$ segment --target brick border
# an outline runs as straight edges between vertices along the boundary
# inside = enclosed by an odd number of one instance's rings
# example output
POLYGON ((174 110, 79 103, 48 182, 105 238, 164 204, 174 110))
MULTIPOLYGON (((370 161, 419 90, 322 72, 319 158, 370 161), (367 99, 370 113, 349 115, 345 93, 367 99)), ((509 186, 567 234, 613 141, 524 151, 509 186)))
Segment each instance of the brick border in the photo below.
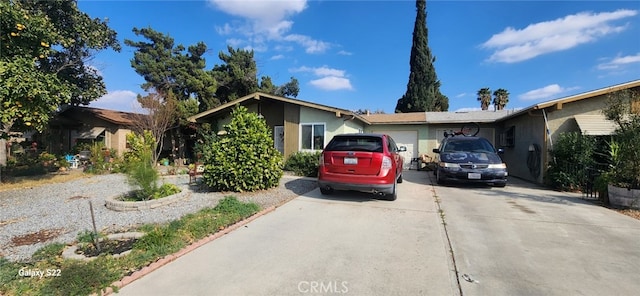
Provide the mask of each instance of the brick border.
POLYGON ((118 289, 123 287, 173 261, 212 241, 225 235, 239 228, 260 217, 273 211, 278 207, 275 206, 271 206, 247 218, 225 228, 188 246, 173 254, 168 255, 129 275, 113 283, 102 292, 101 295, 111 295, 114 291, 114 285, 118 289))
POLYGON ((158 199, 143 201, 123 201, 118 199, 123 195, 116 195, 105 198, 105 207, 111 210, 122 212, 125 211, 134 211, 152 209, 163 206, 171 204, 175 202, 180 201, 186 198, 191 195, 190 190, 184 188, 180 188, 181 192, 165 197, 158 199))

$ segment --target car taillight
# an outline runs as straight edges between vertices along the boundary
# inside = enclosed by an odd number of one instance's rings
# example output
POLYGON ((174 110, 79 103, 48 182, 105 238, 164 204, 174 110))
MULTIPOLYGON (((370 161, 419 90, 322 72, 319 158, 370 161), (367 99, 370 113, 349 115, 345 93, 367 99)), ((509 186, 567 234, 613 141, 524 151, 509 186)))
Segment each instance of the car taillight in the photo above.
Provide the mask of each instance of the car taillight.
POLYGON ((380 173, 380 176, 387 176, 390 171, 392 168, 392 160, 391 158, 387 156, 383 156, 380 173))
POLYGON ((384 156, 382 162, 381 169, 384 170, 388 170, 392 168, 392 161, 390 157, 386 156, 384 156))

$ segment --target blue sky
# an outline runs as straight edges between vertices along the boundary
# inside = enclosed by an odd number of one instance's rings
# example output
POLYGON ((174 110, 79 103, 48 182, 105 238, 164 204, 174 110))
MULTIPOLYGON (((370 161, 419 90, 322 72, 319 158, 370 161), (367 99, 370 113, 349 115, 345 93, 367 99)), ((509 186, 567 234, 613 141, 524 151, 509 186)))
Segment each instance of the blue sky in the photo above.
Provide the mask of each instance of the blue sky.
MULTIPOLYGON (((351 110, 362 109, 378 110, 393 113, 398 98, 405 93, 409 72, 409 58, 416 12, 415 1, 256 0, 142 1, 117 1, 79 0, 79 8, 93 17, 108 18, 110 27, 117 31, 123 48, 119 53, 109 50, 101 52, 90 62, 103 76, 109 93, 89 106, 129 111, 140 110, 134 104, 136 94, 143 92, 140 86, 144 81, 129 65, 135 51, 124 44, 123 39, 144 40, 132 34, 132 27, 150 27, 174 38, 176 43, 188 46, 203 40, 210 50, 205 55, 208 70, 221 62, 217 55, 229 45, 235 48, 253 49, 260 76, 269 75, 276 84, 283 84, 293 76, 300 81, 299 99, 351 110)), ((449 97, 450 111, 479 109, 476 93, 480 88, 505 89, 511 94, 507 109, 522 108, 538 103, 634 80, 640 79, 640 1, 427 1, 428 45, 436 59, 435 68, 441 83, 441 92, 449 97)))

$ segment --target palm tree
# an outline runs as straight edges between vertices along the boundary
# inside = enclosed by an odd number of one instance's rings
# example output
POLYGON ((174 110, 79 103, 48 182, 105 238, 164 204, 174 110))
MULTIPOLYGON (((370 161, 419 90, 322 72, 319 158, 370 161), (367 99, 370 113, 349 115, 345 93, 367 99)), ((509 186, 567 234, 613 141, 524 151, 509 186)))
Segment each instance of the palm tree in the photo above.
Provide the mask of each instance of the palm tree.
POLYGON ((494 98, 493 103, 495 106, 496 110, 503 110, 509 100, 508 98, 510 93, 506 90, 501 88, 493 92, 493 94, 494 98))
POLYGON ((491 93, 489 88, 482 88, 477 92, 477 96, 478 96, 477 100, 481 102, 481 106, 482 110, 488 110, 488 108, 491 102, 491 93))

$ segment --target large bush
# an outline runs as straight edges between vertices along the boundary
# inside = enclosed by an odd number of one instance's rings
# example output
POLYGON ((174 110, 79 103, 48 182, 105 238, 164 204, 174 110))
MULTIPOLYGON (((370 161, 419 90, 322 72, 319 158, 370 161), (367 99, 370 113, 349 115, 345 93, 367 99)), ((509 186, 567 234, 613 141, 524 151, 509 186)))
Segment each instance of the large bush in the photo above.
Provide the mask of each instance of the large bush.
POLYGON ((608 98, 607 107, 602 111, 607 118, 614 121, 619 125, 614 136, 614 142, 618 149, 612 149, 610 153, 612 165, 610 174, 610 182, 617 186, 640 189, 640 92, 631 90, 623 90, 612 93, 608 98))
POLYGON ((202 180, 213 190, 242 192, 243 191, 252 191, 276 187, 283 173, 282 155, 274 148, 274 144, 270 130, 263 119, 259 118, 257 114, 251 113, 243 106, 237 106, 232 112, 232 118, 230 123, 224 126, 225 134, 214 138, 208 148, 202 149, 203 157, 202 161, 205 166, 202 180))
POLYGON ((573 191, 579 189, 586 181, 588 174, 588 169, 592 167, 595 162, 593 157, 596 147, 596 138, 583 135, 578 132, 570 132, 560 134, 560 135, 551 152, 552 160, 547 171, 547 182, 553 187, 562 190, 566 190, 573 191))
POLYGON ((286 170, 291 171, 300 176, 316 177, 318 172, 319 158, 322 152, 306 152, 300 151, 294 153, 289 157, 285 163, 284 168, 286 170))

